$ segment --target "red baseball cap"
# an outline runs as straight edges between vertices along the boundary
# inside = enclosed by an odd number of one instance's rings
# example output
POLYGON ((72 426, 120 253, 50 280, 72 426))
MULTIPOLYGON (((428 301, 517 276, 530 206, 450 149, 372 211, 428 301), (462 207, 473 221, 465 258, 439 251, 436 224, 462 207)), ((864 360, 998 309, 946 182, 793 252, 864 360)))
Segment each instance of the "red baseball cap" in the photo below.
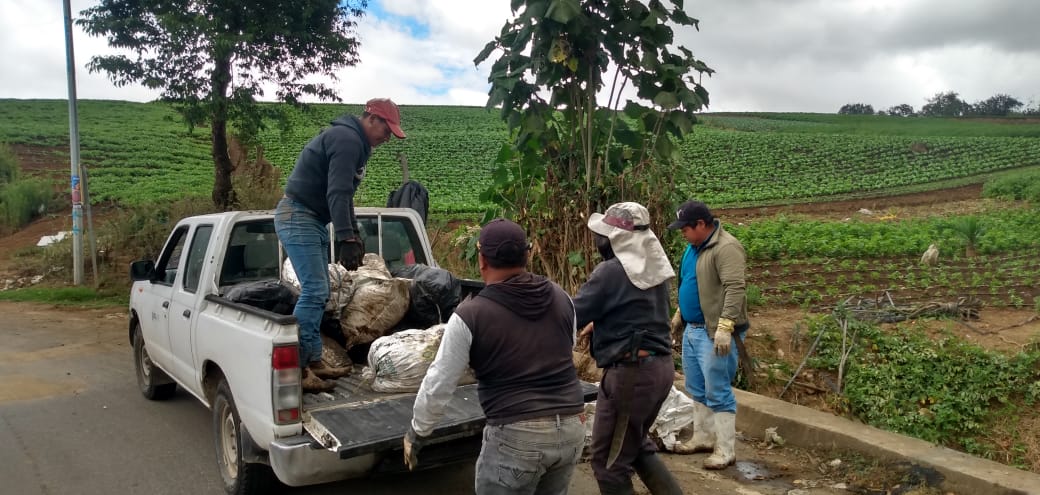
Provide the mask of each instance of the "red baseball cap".
POLYGON ((364 111, 370 114, 378 116, 386 121, 392 133, 398 138, 404 139, 406 136, 400 126, 401 119, 398 106, 389 99, 385 98, 375 98, 370 100, 366 103, 364 111))

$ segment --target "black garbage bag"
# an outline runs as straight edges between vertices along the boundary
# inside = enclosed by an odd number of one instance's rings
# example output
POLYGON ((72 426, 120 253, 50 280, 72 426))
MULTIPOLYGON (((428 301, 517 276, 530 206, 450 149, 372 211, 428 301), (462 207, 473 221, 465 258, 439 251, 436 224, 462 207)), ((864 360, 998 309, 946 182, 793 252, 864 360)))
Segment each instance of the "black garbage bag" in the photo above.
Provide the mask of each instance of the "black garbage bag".
POLYGON ((398 328, 427 328, 436 324, 446 322, 455 308, 460 303, 461 281, 448 271, 423 264, 413 264, 394 269, 391 274, 395 277, 413 279, 410 289, 411 299, 409 309, 398 328))
POLYGON ((283 315, 292 315, 298 297, 289 287, 274 279, 263 280, 244 282, 229 287, 225 292, 224 297, 233 302, 245 304, 283 315))

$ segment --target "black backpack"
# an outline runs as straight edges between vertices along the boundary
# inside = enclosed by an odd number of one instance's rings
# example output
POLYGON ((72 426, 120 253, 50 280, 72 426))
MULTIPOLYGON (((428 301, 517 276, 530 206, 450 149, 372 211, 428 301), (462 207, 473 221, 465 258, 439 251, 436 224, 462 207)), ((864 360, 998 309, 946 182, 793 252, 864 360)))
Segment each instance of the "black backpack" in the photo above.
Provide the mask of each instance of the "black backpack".
POLYGON ((414 180, 408 180, 399 188, 390 192, 386 207, 396 207, 411 208, 419 214, 424 226, 427 219, 427 214, 429 207, 429 195, 427 189, 421 184, 414 180))

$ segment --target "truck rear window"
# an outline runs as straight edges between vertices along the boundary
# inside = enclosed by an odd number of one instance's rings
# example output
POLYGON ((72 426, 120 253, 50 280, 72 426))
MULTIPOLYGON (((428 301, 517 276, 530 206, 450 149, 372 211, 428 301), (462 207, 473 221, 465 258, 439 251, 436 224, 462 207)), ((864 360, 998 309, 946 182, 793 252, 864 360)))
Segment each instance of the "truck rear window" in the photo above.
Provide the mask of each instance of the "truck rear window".
POLYGON ((359 226, 361 230, 366 252, 380 254, 380 226, 382 230, 382 256, 390 270, 404 266, 418 263, 429 264, 424 254, 421 243, 412 223, 406 218, 397 218, 384 215, 376 217, 359 218, 359 226))

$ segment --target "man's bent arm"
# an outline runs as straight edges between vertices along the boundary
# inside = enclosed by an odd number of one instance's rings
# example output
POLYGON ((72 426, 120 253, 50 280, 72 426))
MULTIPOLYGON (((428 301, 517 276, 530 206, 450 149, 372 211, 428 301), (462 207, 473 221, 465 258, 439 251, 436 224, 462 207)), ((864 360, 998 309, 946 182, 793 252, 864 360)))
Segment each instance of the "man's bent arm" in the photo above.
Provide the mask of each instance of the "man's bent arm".
POLYGON ((440 419, 447 404, 452 397, 462 374, 469 363, 469 355, 472 342, 472 333, 463 320, 454 313, 445 326, 441 342, 436 355, 419 389, 413 408, 412 427, 418 436, 429 436, 440 419))

